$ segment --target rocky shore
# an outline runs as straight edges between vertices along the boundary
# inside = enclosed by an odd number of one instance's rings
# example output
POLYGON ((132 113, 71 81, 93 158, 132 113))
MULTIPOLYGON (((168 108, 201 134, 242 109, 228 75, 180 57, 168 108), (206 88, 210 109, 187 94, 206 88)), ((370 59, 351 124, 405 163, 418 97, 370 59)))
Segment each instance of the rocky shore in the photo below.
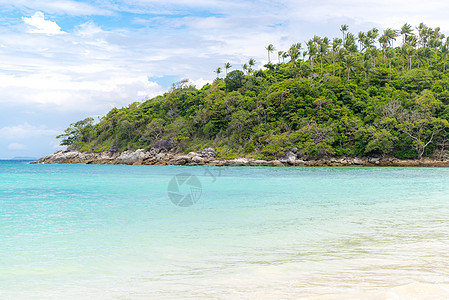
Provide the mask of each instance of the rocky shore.
POLYGON ((212 148, 207 148, 203 150, 186 154, 167 151, 149 151, 141 149, 134 151, 129 150, 124 152, 108 151, 97 153, 89 153, 72 150, 59 150, 52 154, 42 158, 34 162, 36 164, 114 164, 137 165, 183 165, 192 166, 199 165, 222 166, 332 166, 392 166, 401 167, 405 166, 422 167, 449 167, 449 160, 434 160, 430 159, 416 160, 403 160, 394 158, 358 157, 330 157, 318 159, 309 159, 305 158, 295 151, 286 152, 283 156, 273 160, 261 160, 250 158, 224 159, 218 158, 217 151, 212 148))

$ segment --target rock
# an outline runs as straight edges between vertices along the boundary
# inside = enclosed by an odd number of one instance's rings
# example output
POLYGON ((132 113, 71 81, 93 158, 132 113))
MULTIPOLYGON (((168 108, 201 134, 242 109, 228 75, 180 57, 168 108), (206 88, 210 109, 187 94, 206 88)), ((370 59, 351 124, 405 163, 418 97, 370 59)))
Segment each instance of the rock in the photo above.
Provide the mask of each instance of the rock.
POLYGON ((285 153, 284 154, 282 157, 279 157, 279 161, 282 163, 286 164, 293 165, 297 158, 296 154, 290 151, 289 151, 285 153))
POLYGON ((291 150, 291 153, 292 151, 295 155, 298 151, 298 148, 297 147, 293 147, 291 150))
POLYGON ((171 164, 180 165, 184 165, 192 162, 190 157, 185 155, 181 155, 174 158, 170 161, 171 164))
POLYGON ((205 160, 203 157, 195 155, 195 157, 194 155, 191 159, 191 161, 197 164, 204 164, 205 160))
POLYGON ((353 164, 358 165, 364 165, 365 163, 365 161, 361 159, 356 157, 357 158, 353 158, 353 164))
POLYGON ((368 162, 374 164, 379 164, 380 160, 380 158, 378 158, 370 157, 369 159, 368 157, 368 162))
POLYGON ((307 154, 303 151, 301 150, 297 150, 295 154, 296 154, 296 158, 300 160, 308 160, 309 158, 307 154))
POLYGON ((118 164, 141 164, 149 155, 150 154, 146 151, 142 149, 137 149, 139 150, 133 151, 129 150, 122 153, 120 155, 116 160, 118 164))
POLYGON ((176 147, 177 143, 173 140, 171 139, 168 139, 164 140, 160 140, 155 143, 150 150, 150 152, 154 153, 167 152, 171 150, 176 147))
POLYGON ((211 148, 206 148, 200 151, 191 152, 187 155, 191 157, 192 157, 196 156, 205 159, 215 159, 217 155, 217 151, 215 149, 211 148))
MULTIPOLYGON (((247 158, 236 158, 238 159, 234 159, 227 161, 227 165, 232 166, 243 166, 248 165, 249 161, 247 158)), ((225 164, 226 166, 226 163, 225 164)))

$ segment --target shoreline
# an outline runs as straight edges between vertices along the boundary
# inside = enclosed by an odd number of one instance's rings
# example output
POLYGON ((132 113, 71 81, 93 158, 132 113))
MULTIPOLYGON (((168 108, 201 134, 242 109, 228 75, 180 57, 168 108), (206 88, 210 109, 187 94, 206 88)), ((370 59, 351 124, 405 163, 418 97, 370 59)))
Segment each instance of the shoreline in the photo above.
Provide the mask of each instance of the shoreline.
POLYGON ((297 158, 292 152, 288 152, 282 157, 272 160, 262 160, 251 158, 245 158, 227 159, 217 158, 217 153, 215 149, 211 148, 207 148, 203 150, 189 153, 161 152, 157 152, 140 149, 134 151, 114 152, 108 151, 97 153, 92 153, 82 152, 75 150, 59 150, 54 153, 32 162, 32 164, 110 164, 133 165, 174 165, 197 166, 205 165, 210 166, 267 166, 280 167, 284 166, 311 167, 323 167, 327 166, 340 167, 356 166, 363 167, 449 167, 449 160, 438 160, 426 158, 419 160, 407 159, 407 160, 388 157, 384 158, 370 157, 332 157, 310 160, 297 158))

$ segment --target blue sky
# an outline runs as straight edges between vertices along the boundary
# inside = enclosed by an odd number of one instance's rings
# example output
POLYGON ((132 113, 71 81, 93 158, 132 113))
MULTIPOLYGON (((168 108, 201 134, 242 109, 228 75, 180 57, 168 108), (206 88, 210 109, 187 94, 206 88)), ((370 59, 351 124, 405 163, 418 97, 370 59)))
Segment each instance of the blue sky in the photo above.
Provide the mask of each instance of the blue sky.
POLYGON ((406 22, 416 25, 423 21, 430 26, 440 26, 446 35, 449 24, 445 14, 449 9, 449 3, 445 1, 404 1, 368 0, 315 1, 291 0, 276 1, 256 0, 231 1, 193 0, 100 0, 96 1, 52 0, 0 0, 0 141, 0 158, 23 156, 39 157, 58 150, 58 142, 55 137, 72 123, 89 116, 102 116, 112 108, 125 106, 135 101, 143 101, 166 91, 172 83, 187 77, 199 87, 215 78, 214 70, 229 61, 236 69, 253 57, 261 67, 267 61, 265 46, 272 42, 278 50, 287 49, 293 43, 306 41, 315 34, 329 37, 340 36, 339 28, 341 24, 348 24, 351 32, 365 31, 375 26, 380 29, 388 27, 398 28, 406 22))

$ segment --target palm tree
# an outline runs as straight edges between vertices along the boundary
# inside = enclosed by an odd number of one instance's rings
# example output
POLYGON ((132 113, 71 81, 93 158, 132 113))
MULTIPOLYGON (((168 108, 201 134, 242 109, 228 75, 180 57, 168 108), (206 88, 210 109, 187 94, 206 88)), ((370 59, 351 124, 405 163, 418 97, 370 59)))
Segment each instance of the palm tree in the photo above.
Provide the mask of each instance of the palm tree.
POLYGON ((217 80, 219 77, 219 75, 222 71, 220 67, 219 67, 214 71, 217 75, 217 80))
POLYGON ((280 65, 280 60, 284 52, 285 51, 278 51, 278 62, 280 65))
POLYGON ((423 23, 420 23, 418 27, 415 28, 418 30, 419 38, 420 43, 421 41, 422 47, 424 47, 426 46, 427 36, 426 38, 427 34, 429 28, 423 23))
POLYGON ((412 35, 413 33, 412 25, 406 23, 401 27, 401 31, 400 32, 402 36, 403 34, 403 44, 407 43, 406 42, 407 36, 412 35))
POLYGON ((443 72, 445 72, 446 66, 446 58, 449 53, 449 47, 448 42, 447 42, 442 45, 441 50, 440 49, 443 59, 443 72))
POLYGON ((268 62, 271 63, 270 57, 270 53, 274 52, 275 51, 275 47, 271 44, 269 44, 266 48, 266 49, 268 53, 268 62))
POLYGON ((333 76, 335 76, 335 56, 336 52, 339 48, 342 42, 342 40, 338 38, 334 38, 333 40, 332 49, 332 53, 333 71, 333 76))
POLYGON ((401 55, 402 63, 402 71, 406 70, 405 69, 405 60, 407 57, 407 51, 409 47, 409 45, 404 43, 400 48, 398 46, 399 51, 401 55))
POLYGON ((282 55, 282 58, 284 64, 285 59, 289 57, 289 53, 284 51, 282 55))
POLYGON ((301 45, 300 43, 296 43, 298 44, 292 44, 288 51, 288 56, 290 56, 291 61, 294 65, 295 64, 297 59, 299 58, 301 45))
POLYGON ((326 36, 325 38, 323 38, 319 44, 319 52, 320 58, 321 72, 321 76, 323 73, 323 57, 327 54, 329 46, 329 40, 326 36))
POLYGON ((338 50, 336 54, 336 59, 338 60, 339 74, 340 79, 341 77, 341 62, 344 58, 346 54, 346 50, 342 48, 338 48, 338 50))
POLYGON ((344 62, 348 71, 348 76, 347 78, 349 81, 350 71, 356 66, 357 62, 357 61, 354 55, 350 54, 344 57, 344 62))
POLYGON ((309 59, 311 63, 311 68, 313 72, 313 66, 314 58, 318 50, 316 47, 316 45, 313 40, 309 40, 309 42, 307 44, 307 49, 308 47, 307 54, 309 55, 309 59))
POLYGON ((248 75, 248 65, 245 63, 242 68, 243 68, 243 69, 248 75))
POLYGON ((348 27, 349 29, 348 25, 344 24, 345 25, 341 25, 340 31, 342 32, 343 38, 342 40, 344 45, 345 41, 345 32, 348 31, 348 27))
POLYGON ((391 80, 391 60, 394 56, 395 55, 395 51, 392 49, 388 49, 386 53, 386 58, 388 59, 389 67, 389 80, 391 80))
POLYGON ((381 46, 383 54, 384 54, 384 59, 385 69, 387 65, 386 50, 387 52, 388 42, 388 37, 385 35, 384 35, 379 38, 379 42, 381 46))
POLYGON ((359 43, 360 47, 360 52, 364 49, 364 47, 363 48, 361 47, 365 45, 364 44, 365 40, 366 40, 366 36, 364 32, 360 32, 358 33, 358 37, 357 39, 359 43))
POLYGON ((250 74, 253 70, 254 65, 255 66, 256 61, 252 58, 250 58, 248 62, 248 66, 249 66, 248 71, 250 74))
POLYGON ((349 33, 346 35, 346 39, 343 43, 344 46, 347 51, 352 52, 357 52, 357 48, 356 44, 355 37, 353 34, 349 33))
POLYGON ((225 64, 225 68, 226 74, 227 76, 228 69, 229 69, 233 66, 228 62, 226 63, 225 64))
POLYGON ((363 63, 362 68, 363 71, 365 76, 365 80, 369 82, 369 75, 370 73, 374 73, 375 69, 369 60, 369 57, 367 56, 363 63))

